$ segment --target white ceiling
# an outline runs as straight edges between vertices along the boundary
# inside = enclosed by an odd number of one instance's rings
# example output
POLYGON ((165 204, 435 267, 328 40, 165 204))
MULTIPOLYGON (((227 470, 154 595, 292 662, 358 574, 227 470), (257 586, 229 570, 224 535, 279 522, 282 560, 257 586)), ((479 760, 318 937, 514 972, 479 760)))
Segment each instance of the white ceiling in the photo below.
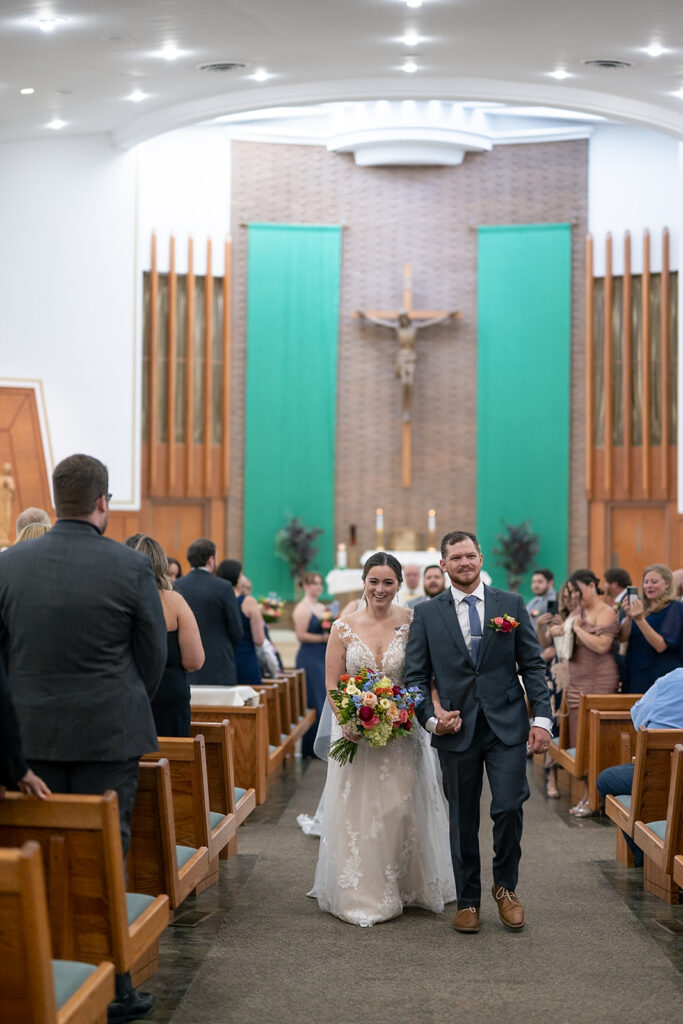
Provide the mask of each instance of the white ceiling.
POLYGON ((683 86, 683 3, 679 0, 513 0, 425 0, 418 10, 409 10, 402 0, 47 0, 0 0, 0 140, 34 139, 58 134, 45 127, 55 116, 67 122, 59 134, 111 133, 114 144, 126 147, 163 131, 234 112, 270 107, 356 99, 431 98, 492 101, 560 107, 648 125, 683 138, 683 98, 673 94, 683 86), (223 75, 198 71, 197 64, 220 60, 247 60, 248 70, 223 75), (611 58, 636 62, 634 68, 616 71, 585 68, 582 59, 611 58), (48 34, 28 24, 28 18, 59 14, 69 20, 48 34), (399 69, 407 53, 417 54, 418 72, 409 76, 399 69), (405 47, 399 38, 412 27, 424 38, 415 46, 405 47), (642 51, 655 40, 672 51, 654 59, 642 51), (159 49, 172 42, 182 54, 172 62, 159 57, 159 49), (274 76, 260 84, 249 77, 257 67, 264 67, 274 76), (560 66, 574 77, 557 82, 547 74, 560 66), (136 88, 148 95, 138 104, 126 98, 136 88), (34 95, 19 95, 26 86, 36 89, 34 95))

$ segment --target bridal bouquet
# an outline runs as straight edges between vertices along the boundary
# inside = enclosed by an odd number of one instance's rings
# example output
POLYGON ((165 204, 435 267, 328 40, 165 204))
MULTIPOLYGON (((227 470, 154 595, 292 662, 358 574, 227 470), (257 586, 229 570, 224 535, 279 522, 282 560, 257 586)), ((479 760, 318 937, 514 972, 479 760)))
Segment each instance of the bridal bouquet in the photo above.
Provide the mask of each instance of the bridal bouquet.
POLYGON ((329 632, 336 618, 333 607, 325 606, 323 614, 320 620, 321 626, 324 632, 329 632))
MULTIPOLYGON (((329 693, 338 710, 339 724, 351 726, 360 734, 360 740, 369 743, 372 747, 381 748, 398 737, 408 735, 411 730, 416 706, 424 699, 418 687, 400 687, 393 684, 389 678, 364 667, 355 677, 345 674, 340 677, 336 688, 329 693)), ((353 761, 358 747, 357 743, 342 737, 330 746, 330 756, 343 765, 353 761)))
POLYGON ((271 624, 277 621, 283 614, 285 603, 277 594, 271 593, 266 597, 260 597, 258 601, 262 614, 265 623, 271 624))

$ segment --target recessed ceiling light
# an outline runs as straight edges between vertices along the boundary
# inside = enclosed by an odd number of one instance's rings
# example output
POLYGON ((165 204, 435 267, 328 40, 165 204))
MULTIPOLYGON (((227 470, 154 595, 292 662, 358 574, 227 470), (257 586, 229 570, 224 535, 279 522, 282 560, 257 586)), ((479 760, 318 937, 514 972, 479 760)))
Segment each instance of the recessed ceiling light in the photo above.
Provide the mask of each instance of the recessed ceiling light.
POLYGON ((148 94, 139 89, 135 89, 129 94, 127 98, 133 102, 140 102, 147 98, 148 94))
POLYGON ((47 127, 53 130, 59 130, 66 126, 67 122, 64 121, 58 118, 54 118, 52 121, 47 124, 47 127))
POLYGON ((412 9, 416 9, 422 6, 423 0, 406 0, 406 5, 412 9))
POLYGON ((181 56, 181 52, 174 44, 170 43, 164 46, 158 53, 160 57, 168 61, 173 61, 177 59, 181 56))
POLYGON ((683 99, 683 85, 680 89, 672 93, 672 95, 677 97, 683 99))
POLYGON ((250 77, 254 80, 258 82, 263 82, 269 79, 272 75, 264 68, 258 68, 250 77))
POLYGON ((68 18, 59 16, 54 17, 35 17, 28 19, 28 23, 46 33, 52 32, 55 28, 68 22, 68 18))
POLYGON ((660 57, 668 51, 658 43, 654 43, 644 49, 644 52, 651 57, 654 58, 660 57))
POLYGON ((414 30, 407 30, 401 38, 401 42, 405 45, 411 47, 417 46, 420 41, 419 34, 414 30))
POLYGON ((549 76, 554 78, 557 80, 563 80, 573 76, 563 68, 558 68, 553 71, 549 73, 549 76))
POLYGON ((32 87, 25 87, 27 88, 22 88, 19 90, 21 95, 31 95, 35 93, 35 89, 32 87))
POLYGON ((417 72, 418 68, 417 58, 413 56, 407 56, 400 70, 410 74, 417 72))

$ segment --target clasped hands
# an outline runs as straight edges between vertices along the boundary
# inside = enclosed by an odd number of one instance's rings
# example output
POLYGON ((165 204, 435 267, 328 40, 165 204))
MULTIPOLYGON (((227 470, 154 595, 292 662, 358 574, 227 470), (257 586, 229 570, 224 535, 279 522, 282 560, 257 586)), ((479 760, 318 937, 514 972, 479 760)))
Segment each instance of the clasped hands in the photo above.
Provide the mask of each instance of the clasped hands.
POLYGON ((445 711, 441 710, 436 714, 437 720, 435 731, 436 735, 455 734, 462 728, 462 719, 459 710, 445 711))

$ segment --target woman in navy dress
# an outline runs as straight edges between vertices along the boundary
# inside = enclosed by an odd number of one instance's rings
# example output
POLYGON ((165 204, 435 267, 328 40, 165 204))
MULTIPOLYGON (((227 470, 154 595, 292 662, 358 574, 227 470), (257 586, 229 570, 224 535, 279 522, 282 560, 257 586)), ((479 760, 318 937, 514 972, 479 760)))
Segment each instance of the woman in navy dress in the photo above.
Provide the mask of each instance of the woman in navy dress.
POLYGON ((242 618, 243 636, 235 651, 236 675, 238 684, 257 687, 263 682, 256 647, 261 647, 265 639, 265 628, 260 608, 255 598, 240 592, 239 583, 242 573, 242 563, 233 559, 225 559, 217 566, 216 575, 229 581, 234 589, 242 618))
POLYGON ((168 561, 163 549, 157 541, 145 535, 137 535, 125 541, 128 545, 149 557, 159 591, 167 629, 168 653, 166 667, 160 685, 151 701, 151 705, 158 736, 169 737, 188 737, 190 733, 190 687, 186 673, 195 671, 202 667, 205 656, 197 623, 193 612, 181 594, 173 590, 167 573, 168 561))
POLYGON ((323 590, 323 581, 321 576, 314 572, 306 572, 300 581, 305 595, 295 607, 293 614, 293 622, 300 645, 296 660, 296 667, 306 670, 307 707, 316 709, 316 721, 302 738, 302 757, 311 757, 319 719, 326 696, 325 671, 325 661, 326 647, 330 632, 329 624, 326 629, 322 624, 330 622, 325 613, 325 607, 319 600, 323 590))
POLYGON ((628 640, 626 655, 626 679, 622 691, 630 693, 645 693, 658 678, 683 665, 683 646, 682 607, 677 598, 673 573, 667 566, 655 564, 646 568, 643 574, 643 600, 634 597, 624 603, 626 615, 619 637, 622 642, 628 640))

